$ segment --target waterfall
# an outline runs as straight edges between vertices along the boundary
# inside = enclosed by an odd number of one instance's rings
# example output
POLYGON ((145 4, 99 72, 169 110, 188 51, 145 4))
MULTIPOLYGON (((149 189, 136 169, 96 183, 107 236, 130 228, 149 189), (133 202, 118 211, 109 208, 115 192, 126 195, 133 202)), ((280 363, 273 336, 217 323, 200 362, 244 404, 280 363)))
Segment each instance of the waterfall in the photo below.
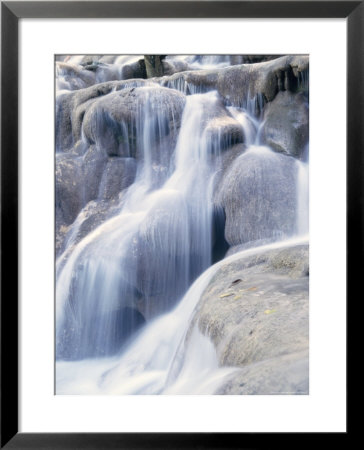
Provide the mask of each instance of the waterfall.
MULTIPOLYGON (((203 132, 206 118, 218 101, 216 93, 212 92, 207 94, 188 97, 182 120, 181 129, 174 154, 174 169, 161 186, 162 173, 154 171, 156 151, 158 158, 166 152, 161 141, 157 150, 150 148, 162 133, 159 128, 165 124, 163 112, 152 111, 156 105, 149 99, 141 110, 137 128, 144 157, 135 182, 130 188, 118 214, 107 221, 83 239, 74 249, 65 263, 65 255, 58 260, 57 287, 57 356, 75 359, 80 357, 111 354, 122 339, 116 330, 129 321, 129 329, 125 330, 126 338, 143 320, 139 313, 133 313, 136 302, 143 296, 144 319, 153 316, 155 296, 159 296, 159 311, 168 310, 196 277, 211 264, 211 223, 212 215, 210 179, 213 173, 209 162, 216 147, 210 135, 203 132)), ((69 242, 73 239, 76 229, 70 237, 69 242)), ((144 94, 150 95, 147 86, 144 94)), ((82 218, 76 219, 76 226, 82 218)))
POLYGON ((232 374, 237 368, 219 368, 216 351, 210 341, 195 326, 188 341, 185 340, 190 324, 190 319, 202 293, 217 270, 224 264, 269 250, 306 243, 307 237, 297 238, 270 244, 242 251, 227 258, 207 269, 191 286, 174 310, 155 319, 137 335, 132 343, 118 356, 98 360, 88 359, 77 362, 57 362, 57 393, 78 394, 188 394, 212 394, 224 378, 232 374))
MULTIPOLYGON (((81 118, 76 133, 66 108, 71 89, 85 89, 92 77, 79 79, 75 85, 69 77, 70 67, 58 66, 58 91, 56 101, 56 152, 60 160, 69 158, 76 166, 75 173, 81 178, 91 157, 97 155, 100 172, 94 195, 88 193, 89 186, 82 186, 82 201, 66 231, 62 248, 56 262, 56 394, 214 394, 224 380, 236 371, 236 367, 219 367, 216 347, 191 319, 201 297, 213 277, 222 266, 251 255, 308 241, 308 162, 278 153, 261 142, 260 133, 266 99, 261 93, 250 99, 248 86, 241 103, 227 104, 218 92, 205 86, 189 85, 183 77, 134 81, 123 86, 115 84, 95 101, 93 92, 86 100, 88 111, 77 110, 81 118), (87 222, 100 205, 105 209, 98 225, 85 232, 87 222), (225 250, 216 259, 212 253, 218 240, 232 250, 224 258, 225 250), (130 100, 125 111, 117 108, 125 98, 130 100), (172 102, 166 93, 177 96, 172 102)), ((237 56, 172 56, 165 60, 170 64, 186 64, 189 70, 218 69, 243 60, 237 56)), ((131 64, 137 64, 141 56, 115 58, 98 72, 100 61, 86 69, 95 74, 93 83, 122 80, 131 64)), ((82 57, 74 56, 66 62, 77 72, 85 63, 82 57)), ((308 85, 308 72, 302 72, 301 84, 308 85)))

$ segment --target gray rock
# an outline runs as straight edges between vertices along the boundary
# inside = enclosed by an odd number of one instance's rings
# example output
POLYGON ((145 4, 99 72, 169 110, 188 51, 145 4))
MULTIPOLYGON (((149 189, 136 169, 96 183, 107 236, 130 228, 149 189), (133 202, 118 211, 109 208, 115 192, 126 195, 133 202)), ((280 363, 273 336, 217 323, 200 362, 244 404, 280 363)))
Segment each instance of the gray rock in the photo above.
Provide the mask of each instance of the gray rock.
POLYGON ((309 380, 308 376, 309 370, 309 364, 308 351, 304 351, 296 353, 285 355, 251 364, 239 370, 232 375, 215 394, 236 395, 288 395, 292 394, 299 395, 305 395, 309 394, 309 380))
POLYGON ((121 158, 116 157, 112 158, 109 158, 105 167, 100 184, 98 197, 101 199, 106 200, 113 198, 133 183, 135 178, 137 166, 136 160, 133 158, 121 158))
POLYGON ((144 80, 128 80, 124 81, 112 81, 96 84, 87 88, 74 91, 63 91, 59 93, 56 98, 56 147, 57 151, 72 151, 74 147, 82 137, 82 126, 85 114, 94 102, 102 97, 107 95, 114 91, 131 88, 139 86, 150 85, 151 83, 144 80))
MULTIPOLYGON (((65 226, 64 224, 56 229, 56 254, 57 258, 65 249, 67 245, 67 255, 71 254, 75 245, 79 242, 88 234, 94 230, 106 220, 112 217, 119 210, 120 198, 122 194, 109 199, 101 199, 93 200, 86 204, 80 212, 75 220, 71 225, 65 226)), ((58 226, 59 222, 57 218, 56 222, 58 226)))
POLYGON ((245 138, 242 126, 240 125, 238 121, 229 115, 226 110, 226 114, 215 118, 209 121, 205 129, 206 135, 211 142, 213 146, 217 149, 224 150, 231 148, 233 145, 244 142, 245 138))
POLYGON ((67 226, 73 222, 80 211, 89 201, 96 199, 100 195, 105 199, 113 197, 132 183, 136 172, 136 163, 130 156, 137 156, 140 161, 144 158, 144 151, 148 152, 154 163, 152 168, 156 182, 162 183, 168 173, 168 168, 172 161, 171 155, 174 149, 185 100, 184 94, 154 85, 153 87, 121 89, 131 84, 127 82, 110 82, 70 93, 66 93, 58 98, 57 109, 57 144, 58 156, 56 164, 56 197, 58 216, 63 226, 67 226), (146 142, 147 148, 143 149, 144 142, 137 140, 143 138, 142 128, 145 124, 146 119, 150 120, 150 140, 146 142))
POLYGON ((261 62, 268 61, 282 57, 284 55, 245 55, 241 57, 242 59, 243 60, 239 63, 257 63, 261 62))
MULTIPOLYGON (((102 97, 90 105, 85 114, 83 121, 83 128, 85 136, 89 143, 94 143, 98 146, 104 148, 109 156, 123 156, 127 157, 144 156, 137 153, 143 145, 136 140, 143 137, 142 130, 147 118, 152 121, 150 128, 157 143, 167 136, 171 145, 176 138, 185 102, 185 96, 179 92, 156 86, 140 87, 121 90, 102 97)), ((154 139, 150 139, 149 143, 153 143, 154 139)), ((169 151, 174 151, 172 146, 169 151)))
POLYGON ((302 155, 308 143, 309 133, 309 121, 308 104, 306 99, 303 94, 293 94, 289 92, 279 92, 273 101, 267 105, 264 111, 264 121, 261 131, 261 138, 262 142, 274 149, 274 150, 300 158, 302 155))
POLYGON ((176 298, 187 289, 189 281, 189 253, 190 249, 189 232, 189 218, 187 212, 181 217, 181 211, 186 210, 185 200, 178 192, 165 193, 165 198, 159 200, 155 207, 151 210, 141 226, 132 253, 136 256, 137 289, 148 297, 158 298, 159 311, 165 310, 175 302, 176 298), (153 260, 153 266, 149 262, 153 260))
POLYGON ((164 75, 172 75, 175 73, 182 72, 188 70, 189 67, 187 63, 183 61, 176 59, 169 58, 171 59, 166 59, 162 61, 164 75))
POLYGON ((83 172, 83 165, 82 158, 71 155, 60 155, 56 160, 55 187, 55 194, 56 206, 61 223, 66 224, 71 224, 83 206, 84 181, 83 172))
POLYGON ((85 154, 82 159, 83 167, 83 175, 82 180, 84 188, 83 206, 87 204, 89 201, 94 199, 98 197, 99 189, 104 170, 106 166, 108 160, 106 155, 102 149, 94 145, 91 145, 85 154))
POLYGON ((290 393, 307 393, 308 379, 308 365, 307 358, 309 329, 308 324, 308 245, 297 245, 288 247, 251 253, 232 262, 222 265, 205 290, 194 313, 191 328, 197 323, 201 332, 211 339, 217 351, 220 366, 234 366, 244 368, 232 375, 222 388, 221 393, 290 393))
POLYGON ((58 90, 66 89, 72 91, 86 88, 95 84, 100 83, 117 80, 124 80, 140 78, 146 78, 146 72, 144 58, 124 64, 115 64, 118 55, 85 55, 78 65, 67 62, 68 57, 64 57, 56 60, 56 78, 58 90))
POLYGON ((81 209, 89 202, 98 198, 105 200, 111 199, 117 196, 121 191, 129 186, 134 181, 136 169, 136 161, 130 158, 108 158, 101 150, 92 144, 88 149, 84 156, 80 157, 72 154, 59 154, 56 159, 56 204, 61 225, 69 226, 76 218, 81 209))
POLYGON ((215 195, 214 193, 215 200, 218 196, 219 190, 223 181, 228 175, 229 170, 236 158, 237 158, 247 150, 247 146, 241 143, 233 145, 224 152, 222 154, 218 155, 215 161, 215 165, 218 169, 215 176, 214 181, 215 191, 214 189, 215 195))
POLYGON ((277 239, 285 235, 290 235, 295 231, 296 223, 296 179, 297 167, 294 159, 274 152, 264 147, 251 148, 236 158, 236 153, 244 149, 236 146, 232 155, 233 162, 225 171, 216 189, 214 201, 217 206, 223 208, 226 216, 225 239, 232 246, 267 238, 277 239))
POLYGON ((266 102, 271 102, 279 91, 287 90, 295 92, 303 87, 300 83, 300 74, 307 72, 309 60, 308 56, 284 56, 273 60, 252 64, 236 65, 220 69, 188 71, 157 79, 162 84, 182 91, 188 94, 190 93, 205 92, 216 88, 226 103, 235 106, 242 106, 258 116, 262 111, 266 102))
POLYGON ((146 69, 144 59, 141 59, 137 61, 136 62, 125 65, 122 70, 122 77, 124 80, 133 79, 143 79, 147 78, 146 69))

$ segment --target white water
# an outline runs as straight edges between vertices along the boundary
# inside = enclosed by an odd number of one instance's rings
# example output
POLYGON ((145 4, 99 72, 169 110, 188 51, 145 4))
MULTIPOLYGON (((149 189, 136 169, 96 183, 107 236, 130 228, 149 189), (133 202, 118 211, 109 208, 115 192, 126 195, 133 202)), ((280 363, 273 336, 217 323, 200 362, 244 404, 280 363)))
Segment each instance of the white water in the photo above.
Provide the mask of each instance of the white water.
MULTIPOLYGON (((206 286, 221 265, 254 253, 306 241, 306 238, 276 243, 238 253, 211 267, 212 197, 213 178, 218 168, 220 151, 219 136, 212 136, 204 131, 219 99, 215 92, 187 96, 180 132, 174 152, 160 138, 167 117, 145 87, 147 101, 141 106, 137 126, 138 145, 142 154, 134 184, 129 187, 119 206, 119 212, 81 240, 69 255, 67 249, 57 262, 56 311, 57 325, 57 394, 212 394, 235 368, 219 368, 214 345, 195 327, 187 339, 192 314, 206 286), (149 323, 138 331, 139 317, 124 315, 134 308, 140 296, 144 298, 143 313, 149 323), (120 338, 114 338, 125 316, 128 321, 127 337, 132 336, 120 350, 120 338), (164 170, 156 170, 162 159, 164 170), (142 291, 137 293, 135 285, 142 291)), ((229 107, 229 112, 242 126, 249 149, 242 156, 256 155, 260 158, 278 161, 282 158, 264 147, 255 145, 259 123, 245 109, 229 107)), ((305 235, 308 231, 308 169, 305 163, 297 162, 297 235, 305 235)), ((81 211, 68 238, 67 246, 73 244, 85 214, 81 211)))
MULTIPOLYGON (((130 78, 130 67, 145 57, 143 55, 121 55, 116 57, 102 58, 99 61, 97 57, 94 58, 90 57, 88 61, 84 59, 84 55, 74 55, 64 60, 61 64, 56 64, 56 83, 57 91, 66 90, 82 89, 92 84, 105 82, 113 80, 122 80, 130 78), (93 66, 93 70, 83 70, 86 65, 93 66), (63 63, 67 64, 66 68, 61 68, 63 63), (72 67, 76 75, 72 77, 72 67)), ((174 63, 183 62, 188 70, 201 70, 216 69, 226 67, 231 64, 231 57, 226 55, 207 55, 202 56, 190 55, 175 55, 166 57, 166 61, 174 65, 174 63)))
POLYGON ((185 340, 189 328, 192 314, 204 290, 213 276, 221 266, 242 258, 269 250, 307 243, 307 235, 303 237, 270 244, 240 252, 229 257, 212 266, 201 275, 190 288, 175 309, 150 323, 134 340, 132 344, 119 356, 95 360, 85 360, 77 362, 57 362, 57 394, 204 394, 213 394, 227 376, 232 375, 236 368, 219 368, 215 349, 211 342, 195 326, 189 339, 185 340))
MULTIPOLYGON (((130 188, 123 203, 119 214, 104 223, 88 235, 78 244, 69 257, 66 252, 57 262, 57 285, 56 289, 57 309, 57 355, 65 357, 64 346, 68 347, 69 356, 78 358, 93 354, 107 354, 111 348, 100 348, 107 341, 112 346, 114 329, 120 325, 115 322, 115 312, 125 307, 132 307, 133 286, 137 284, 136 275, 141 271, 143 290, 146 298, 145 317, 153 316, 153 300, 147 301, 156 293, 165 295, 163 310, 168 309, 186 290, 194 278, 211 264, 211 181, 212 173, 209 161, 213 143, 203 132, 205 118, 218 100, 216 93, 212 92, 207 94, 188 97, 182 120, 182 125, 176 146, 174 169, 160 189, 160 174, 153 171, 153 156, 150 143, 156 141, 154 104, 149 101, 143 109, 140 130, 144 158, 135 182, 130 188), (143 268, 147 259, 152 267, 143 268), (70 330, 77 330, 77 334, 70 334, 70 330), (142 259, 137 258, 142 251, 142 259)), ((163 154, 166 150, 160 142, 158 152, 163 154)), ((163 123, 163 115, 158 122, 163 123)))

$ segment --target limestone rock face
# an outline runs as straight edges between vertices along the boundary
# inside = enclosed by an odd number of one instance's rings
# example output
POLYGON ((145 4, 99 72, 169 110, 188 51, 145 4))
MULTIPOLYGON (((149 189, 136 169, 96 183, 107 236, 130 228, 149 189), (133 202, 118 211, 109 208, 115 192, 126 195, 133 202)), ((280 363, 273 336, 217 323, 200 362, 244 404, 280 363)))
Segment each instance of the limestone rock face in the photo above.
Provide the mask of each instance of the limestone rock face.
POLYGON ((161 140, 165 140, 171 154, 176 139, 185 102, 185 96, 179 92, 156 86, 139 87, 117 91, 102 97, 90 105, 85 114, 83 128, 87 141, 105 149, 108 156, 143 157, 140 153, 144 143, 137 140, 143 138, 142 131, 147 121, 150 128, 148 131, 150 135, 148 145, 158 144, 161 140))
POLYGON ((86 220, 80 227, 78 235, 83 237, 86 231, 91 231, 105 219, 107 207, 116 200, 121 192, 132 184, 135 178, 136 170, 136 162, 134 158, 108 158, 98 152, 95 146, 91 146, 83 158, 72 154, 59 154, 56 159, 56 202, 57 226, 56 230, 57 254, 63 246, 63 239, 67 237, 68 228, 78 217, 82 210, 82 216, 78 222, 86 220), (94 226, 90 227, 91 219, 94 226), (94 201, 97 206, 92 207, 94 201), (87 206, 91 201, 91 206, 87 206))
POLYGON ((117 213, 120 198, 124 194, 122 193, 110 199, 102 199, 92 200, 86 204, 78 214, 74 222, 67 226, 58 219, 60 222, 61 226, 56 228, 56 255, 59 256, 65 249, 68 256, 72 251, 75 245, 83 239, 86 235, 90 233, 112 216, 117 213))
MULTIPOLYGON (((172 309, 196 279, 218 260, 220 265, 201 296, 192 295, 193 305, 200 299, 192 316, 189 308, 181 334, 173 332, 183 345, 183 336, 199 330, 212 351, 211 367, 217 368, 214 352, 216 348, 219 367, 226 367, 229 374, 217 394, 304 394, 308 392, 308 246, 303 244, 272 244, 300 232, 299 205, 306 205, 306 166, 303 162, 308 141, 308 56, 220 55, 174 55, 159 59, 159 69, 147 79, 145 60, 140 54, 57 57, 56 138, 56 238, 58 291, 65 322, 61 324, 59 356, 72 359, 115 354, 143 324, 172 309), (229 261, 222 258, 235 254, 229 261)), ((157 349, 165 345, 162 334, 157 349)), ((172 357, 183 360, 182 351, 172 357)))
POLYGON ((157 85, 127 88, 129 82, 111 82, 72 92, 63 93, 57 100, 56 145, 58 151, 56 162, 56 202, 61 223, 67 226, 73 222, 80 211, 88 202, 99 197, 106 199, 115 196, 133 182, 136 174, 136 156, 140 163, 145 157, 153 160, 152 170, 157 181, 162 182, 172 161, 171 155, 174 149, 186 97, 179 92, 163 88, 157 85), (142 131, 147 126, 146 133, 142 131))
POLYGON ((56 98, 56 152, 63 151, 65 152, 74 151, 74 147, 82 138, 82 127, 85 114, 94 102, 111 93, 117 91, 124 89, 131 89, 140 86, 148 86, 152 83, 138 78, 137 80, 113 81, 95 84, 87 88, 74 91, 59 91, 56 98))
POLYGON ((299 395, 304 395, 309 393, 309 384, 308 375, 309 359, 308 350, 296 353, 290 354, 277 357, 271 360, 265 360, 247 366, 234 373, 218 390, 215 394, 240 395, 288 395, 292 394, 299 395))
POLYGON ((82 172, 83 174, 82 159, 73 156, 63 155, 56 159, 56 206, 62 215, 62 222, 68 224, 72 223, 82 206, 83 201, 82 196, 83 191, 84 189, 82 172))
POLYGON ((216 349, 220 366, 234 366, 242 368, 231 377, 221 389, 223 393, 293 393, 307 393, 308 385, 308 272, 308 245, 294 245, 290 247, 248 253, 232 262, 222 265, 205 290, 195 311, 191 327, 197 323, 200 331, 211 339, 216 349))
POLYGON ((224 210, 226 215, 225 238, 230 246, 237 245, 268 238, 276 239, 294 232, 296 217, 295 211, 296 205, 296 163, 294 159, 274 152, 264 147, 251 148, 234 159, 240 147, 234 147, 232 157, 233 161, 224 172, 215 194, 215 203, 224 210))
POLYGON ((287 91, 283 92, 279 92, 273 101, 266 106, 264 110, 264 121, 261 132, 261 141, 276 151, 290 155, 299 158, 303 155, 305 148, 308 143, 309 131, 309 127, 308 106, 307 101, 303 94, 293 94, 287 91))
POLYGON ((86 88, 93 85, 110 81, 119 80, 124 80, 142 78, 146 78, 146 71, 145 62, 143 57, 133 56, 118 57, 117 55, 93 55, 89 56, 85 56, 78 61, 73 61, 74 58, 63 58, 62 62, 58 59, 56 62, 56 81, 58 90, 64 89, 73 91, 86 88))
POLYGON ((273 60, 250 64, 236 65, 220 69, 189 71, 178 73, 171 76, 158 79, 161 84, 191 94, 216 89, 227 104, 235 106, 242 106, 250 110, 253 114, 258 115, 262 113, 265 103, 271 102, 280 91, 295 91, 308 88, 301 83, 301 74, 308 72, 308 56, 284 56, 273 60))

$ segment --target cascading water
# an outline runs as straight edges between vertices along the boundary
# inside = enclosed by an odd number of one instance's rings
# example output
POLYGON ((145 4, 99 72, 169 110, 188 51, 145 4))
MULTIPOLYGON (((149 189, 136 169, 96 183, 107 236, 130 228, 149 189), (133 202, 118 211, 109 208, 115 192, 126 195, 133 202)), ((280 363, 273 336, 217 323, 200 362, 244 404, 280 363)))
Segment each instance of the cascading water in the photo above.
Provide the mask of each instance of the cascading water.
MULTIPOLYGON (((167 310, 185 292, 193 279, 211 264, 211 224, 212 214, 210 194, 212 173, 209 161, 216 146, 212 137, 203 132, 206 119, 218 100, 217 95, 213 93, 188 97, 176 146, 174 169, 168 179, 162 184, 163 175, 153 170, 155 159, 150 147, 150 142, 155 142, 162 133, 159 128, 165 123, 163 114, 152 111, 155 105, 148 100, 140 112, 141 120, 137 127, 137 135, 141 136, 141 142, 137 145, 142 148, 144 157, 135 182, 130 188, 118 214, 103 224, 79 243, 67 261, 61 257, 57 264, 61 268, 58 274, 57 289, 57 353, 59 357, 78 358, 112 353, 121 340, 117 330, 123 329, 127 336, 139 322, 143 322, 141 315, 134 309, 135 303, 143 295, 145 317, 149 318, 154 315, 153 297, 158 296, 158 309, 167 310)), ((158 157, 167 151, 160 142, 157 151, 158 157)), ((144 88, 147 96, 149 88, 144 88)))
MULTIPOLYGON (((117 152, 122 151, 129 173, 133 173, 134 182, 123 192, 109 215, 99 226, 82 238, 78 238, 80 230, 87 217, 87 206, 79 212, 66 237, 63 252, 57 260, 56 319, 57 394, 210 394, 215 392, 223 380, 237 369, 219 367, 215 349, 211 341, 201 333, 196 325, 189 331, 192 314, 206 286, 221 265, 245 256, 288 245, 283 240, 296 235, 305 236, 308 232, 308 164, 301 161, 293 161, 297 170, 287 173, 293 158, 275 153, 260 142, 259 129, 262 118, 253 114, 256 109, 248 105, 245 109, 231 106, 225 109, 217 92, 193 93, 180 86, 178 90, 187 94, 179 128, 175 107, 153 95, 153 85, 137 86, 139 100, 133 124, 122 122, 118 124, 102 110, 95 110, 96 135, 93 144, 99 152, 115 148, 115 136, 105 132, 105 122, 117 135, 117 152), (214 207, 213 200, 216 177, 222 170, 225 150, 235 143, 223 139, 222 130, 228 121, 218 121, 224 113, 244 137, 245 150, 231 165, 251 167, 257 182, 251 185, 257 200, 254 212, 256 229, 244 231, 242 237, 252 248, 235 254, 212 266, 214 207), (280 199, 290 188, 293 204, 293 219, 286 220, 286 210, 280 199), (274 206, 274 215, 267 213, 266 202, 274 206), (179 135, 175 142, 170 138, 174 133, 179 135), (273 243, 258 247, 265 240, 273 243), (282 178, 289 181, 282 187, 282 178)), ((115 162, 109 161, 106 165, 99 185, 97 197, 100 202, 106 198, 115 162)), ((188 60, 197 69, 202 65, 229 65, 227 58, 211 58, 188 60)), ((84 159, 90 144, 82 128, 84 159)), ((232 192, 228 185, 225 190, 223 179, 220 200, 224 202, 224 192, 232 192)), ((117 97, 119 92, 112 91, 104 97, 117 97)), ((116 62, 121 66, 130 60, 120 60, 116 62)), ((165 84, 169 91, 177 86, 165 84)))
POLYGON ((307 237, 303 237, 246 250, 233 255, 207 269, 193 284, 174 310, 154 320, 140 332, 120 356, 98 360, 85 360, 77 362, 59 362, 57 368, 57 394, 204 394, 213 394, 223 379, 234 372, 235 368, 219 368, 215 350, 209 339, 201 334, 195 326, 187 343, 185 338, 189 328, 191 315, 209 281, 222 265, 242 258, 269 250, 306 242, 307 237))

